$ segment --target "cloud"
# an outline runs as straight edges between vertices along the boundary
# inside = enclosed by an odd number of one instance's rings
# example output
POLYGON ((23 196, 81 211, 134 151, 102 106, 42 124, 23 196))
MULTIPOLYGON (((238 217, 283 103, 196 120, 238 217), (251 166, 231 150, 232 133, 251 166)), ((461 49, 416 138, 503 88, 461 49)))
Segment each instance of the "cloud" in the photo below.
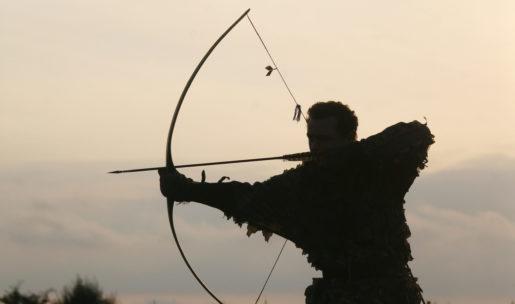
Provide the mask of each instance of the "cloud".
MULTIPOLYGON (((173 243, 167 218, 165 201, 160 195, 155 174, 143 174, 115 176, 105 174, 110 168, 125 167, 118 164, 76 164, 72 165, 54 164, 39 164, 0 171, 0 189, 5 196, 0 205, 0 239, 3 249, 0 265, 0 286, 7 286, 20 279, 25 280, 27 288, 42 289, 52 286, 62 286, 78 274, 96 277, 107 290, 115 290, 119 292, 151 292, 196 293, 200 290, 185 267, 173 243)), ((246 237, 245 231, 224 218, 222 212, 194 203, 175 207, 175 222, 179 238, 188 258, 208 285, 221 292, 233 293, 254 292, 263 281, 282 243, 282 239, 273 236, 271 243, 265 243, 260 236, 246 237)), ((291 243, 287 248, 275 274, 272 279, 276 282, 270 290, 292 292, 302 294, 313 273, 298 250, 291 243)))
POLYGON ((8 231, 8 235, 13 242, 20 245, 29 246, 46 246, 51 247, 56 246, 61 249, 70 248, 87 248, 94 249, 109 244, 118 243, 119 236, 112 231, 94 222, 85 221, 79 218, 49 216, 47 213, 46 215, 33 215, 14 219, 3 223, 2 227, 8 231))
POLYGON ((457 210, 470 214, 492 210, 499 212, 510 219, 515 221, 515 205, 513 201, 515 195, 515 159, 501 155, 490 155, 468 161, 454 167, 431 174, 423 174, 417 181, 406 199, 426 202, 441 208, 457 210))
POLYGON ((408 220, 413 233, 411 242, 415 258, 413 268, 416 276, 420 277, 426 296, 447 299, 454 297, 506 297, 513 296, 515 280, 515 264, 512 259, 515 254, 515 209, 513 205, 515 194, 513 187, 515 183, 515 159, 501 156, 487 156, 461 164, 456 167, 434 173, 420 178, 407 198, 408 220))
MULTIPOLYGON (((107 290, 116 290, 120 295, 156 294, 193 295, 201 292, 183 264, 171 239, 164 201, 157 188, 157 177, 153 174, 128 175, 115 177, 104 174, 108 169, 127 166, 106 163, 92 164, 58 165, 54 164, 13 168, 0 171, 0 189, 4 197, 0 205, 0 239, 2 246, 0 285, 7 286, 20 279, 25 280, 27 288, 37 290, 64 285, 78 273, 97 278, 107 290)), ((406 198, 407 217, 413 235, 410 241, 415 259, 411 265, 422 286, 426 298, 441 302, 466 303, 472 298, 487 299, 489 303, 503 303, 513 294, 515 278, 515 212, 513 208, 515 176, 515 159, 496 156, 486 156, 448 169, 430 173, 423 171, 406 198)), ((250 294, 258 289, 282 244, 282 239, 274 237, 269 245, 260 236, 246 237, 245 231, 224 218, 222 212, 192 203, 176 208, 175 220, 180 239, 188 257, 206 283, 218 292, 234 295, 250 294)), ((269 294, 303 294, 304 289, 317 274, 311 269, 298 249, 290 244, 283 255, 268 290, 269 294)), ((219 171, 211 170, 211 176, 218 176, 219 171)), ((257 176, 247 176, 246 180, 255 180, 257 176)))

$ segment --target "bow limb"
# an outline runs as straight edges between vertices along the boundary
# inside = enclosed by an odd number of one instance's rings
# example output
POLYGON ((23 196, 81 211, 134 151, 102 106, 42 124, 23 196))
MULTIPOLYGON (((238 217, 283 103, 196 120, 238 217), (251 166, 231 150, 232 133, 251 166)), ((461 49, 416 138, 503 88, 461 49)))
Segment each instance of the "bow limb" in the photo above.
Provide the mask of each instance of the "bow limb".
MULTIPOLYGON (((183 90, 175 109, 171 122, 167 138, 166 153, 166 166, 168 170, 176 170, 173 160, 171 147, 173 134, 178 115, 183 102, 190 87, 197 74, 209 56, 216 47, 233 28, 249 13, 250 9, 247 9, 214 43, 207 52, 198 64, 190 77, 183 90)), ((173 213, 174 201, 168 198, 167 199, 168 215, 171 229, 175 242, 184 262, 197 281, 212 298, 219 304, 223 304, 223 302, 216 297, 203 282, 196 273, 190 264, 183 251, 178 239, 173 218, 173 213)))

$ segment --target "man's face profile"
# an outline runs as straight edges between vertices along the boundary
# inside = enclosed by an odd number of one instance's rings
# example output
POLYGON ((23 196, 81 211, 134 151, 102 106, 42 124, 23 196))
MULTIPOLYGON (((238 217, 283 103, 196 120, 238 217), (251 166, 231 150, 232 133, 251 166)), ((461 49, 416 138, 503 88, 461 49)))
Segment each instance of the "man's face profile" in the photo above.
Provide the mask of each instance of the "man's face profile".
POLYGON ((325 152, 329 150, 338 148, 343 146, 349 141, 338 131, 338 120, 334 117, 326 117, 328 118, 314 119, 309 119, 307 127, 307 135, 309 142, 309 147, 311 152, 316 153, 325 152))

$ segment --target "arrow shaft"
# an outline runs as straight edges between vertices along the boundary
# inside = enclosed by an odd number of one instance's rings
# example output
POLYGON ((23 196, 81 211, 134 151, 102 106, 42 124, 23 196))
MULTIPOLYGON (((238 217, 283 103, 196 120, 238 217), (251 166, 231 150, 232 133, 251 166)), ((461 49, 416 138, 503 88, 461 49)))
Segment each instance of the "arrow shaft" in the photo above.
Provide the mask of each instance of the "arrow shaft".
MULTIPOLYGON (((223 161, 209 162, 189 164, 177 165, 174 167, 179 168, 184 168, 206 166, 221 165, 239 163, 257 162, 261 161, 278 160, 301 161, 309 158, 310 154, 307 152, 303 153, 290 154, 280 156, 257 158, 243 159, 223 161)), ((153 171, 166 168, 167 167, 150 167, 146 168, 123 170, 119 170, 108 172, 112 174, 129 173, 136 172, 153 171)))

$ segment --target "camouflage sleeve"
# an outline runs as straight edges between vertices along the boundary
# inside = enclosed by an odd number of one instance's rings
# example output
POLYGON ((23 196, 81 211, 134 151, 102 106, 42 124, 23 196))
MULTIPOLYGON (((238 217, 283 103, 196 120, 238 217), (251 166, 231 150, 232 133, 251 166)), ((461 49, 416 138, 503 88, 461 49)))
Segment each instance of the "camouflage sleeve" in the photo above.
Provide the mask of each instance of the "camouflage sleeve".
POLYGON ((361 141, 361 144, 367 153, 379 158, 380 160, 387 161, 391 160, 400 161, 404 158, 412 162, 417 162, 413 165, 423 168, 424 166, 428 148, 434 142, 433 137, 427 125, 421 123, 417 121, 413 121, 409 123, 401 122, 391 126, 379 133, 371 136, 361 141))
POLYGON ((396 189, 398 193, 404 195, 408 190, 420 171, 426 166, 429 146, 434 143, 434 138, 426 124, 415 121, 408 123, 401 122, 387 128, 383 131, 360 142, 363 153, 367 154, 367 159, 372 160, 376 171, 386 184, 390 185, 389 189, 396 189))
POLYGON ((222 211, 228 219, 232 219, 239 225, 247 224, 247 236, 259 230, 261 230, 266 240, 274 233, 278 234, 284 237, 290 236, 285 223, 292 223, 295 218, 295 210, 294 205, 298 198, 298 187, 296 186, 300 177, 300 167, 288 170, 263 182, 257 182, 253 184, 233 181, 225 183, 195 183, 192 187, 191 192, 189 196, 191 201, 195 201, 218 209, 222 211))

